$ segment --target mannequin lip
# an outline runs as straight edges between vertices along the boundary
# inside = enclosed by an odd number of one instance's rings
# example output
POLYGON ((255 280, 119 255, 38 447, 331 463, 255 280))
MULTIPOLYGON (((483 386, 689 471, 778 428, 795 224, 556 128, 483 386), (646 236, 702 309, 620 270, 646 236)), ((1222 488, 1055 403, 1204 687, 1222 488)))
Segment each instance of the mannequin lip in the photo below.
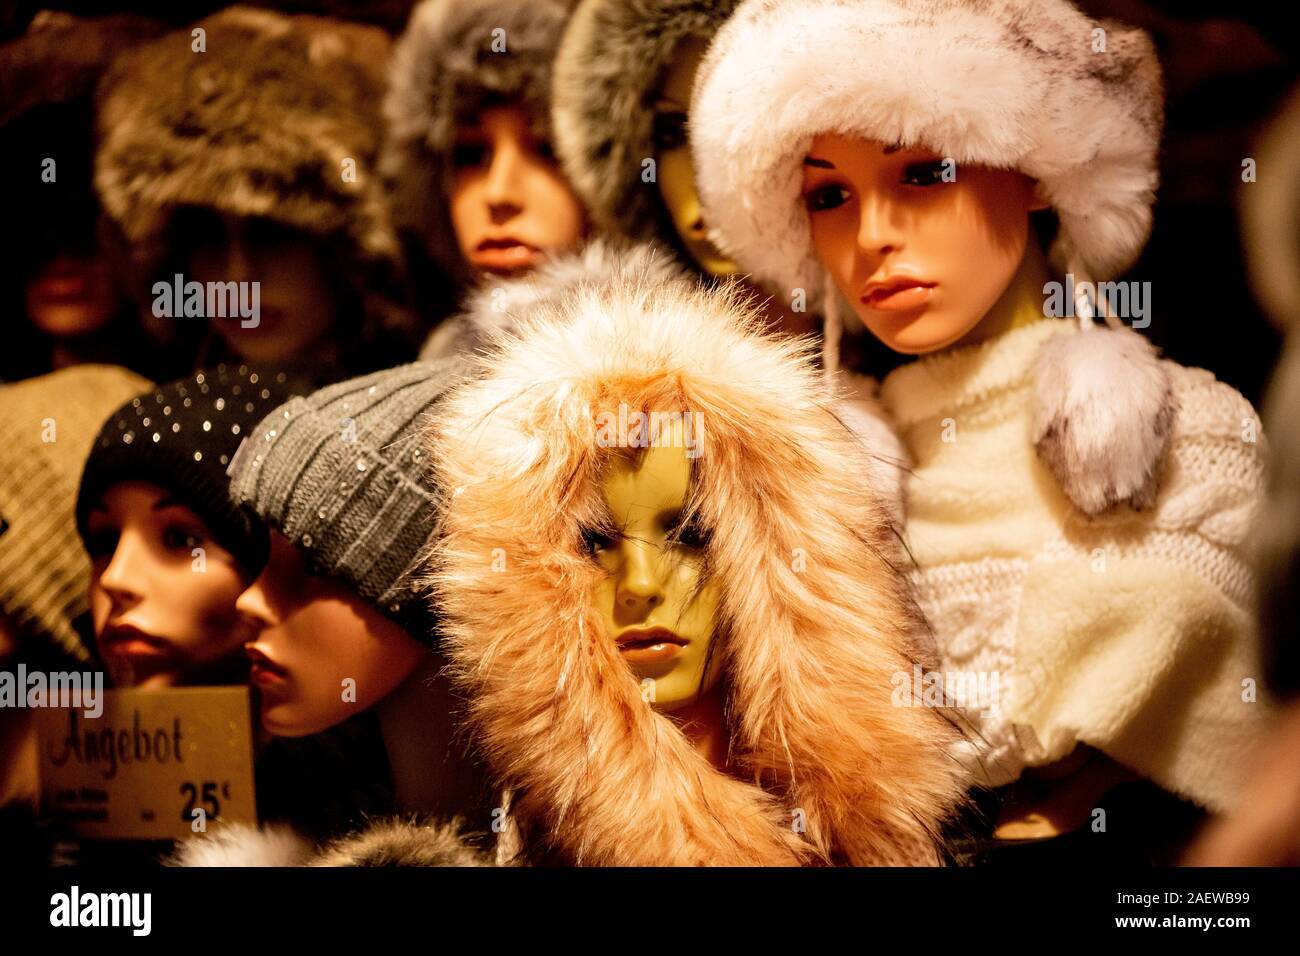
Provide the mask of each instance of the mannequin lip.
POLYGON ((674 659, 679 656, 690 642, 667 628, 659 627, 649 628, 629 628, 618 634, 616 641, 621 655, 631 664, 642 664, 657 663, 674 659))
POLYGON ((99 648, 102 654, 130 658, 160 657, 169 655, 171 650, 169 642, 130 625, 118 624, 107 626, 98 638, 99 648))
POLYGON ((260 686, 281 683, 288 680, 288 671, 259 649, 255 644, 245 644, 245 651, 251 663, 250 672, 250 681, 260 686))
POLYGON ((475 267, 489 271, 506 273, 531 268, 537 264, 543 256, 542 251, 531 244, 510 236, 496 236, 483 239, 475 248, 471 261, 475 267))
POLYGON ((897 311, 911 309, 924 305, 937 283, 903 273, 894 273, 877 280, 869 281, 863 288, 858 300, 864 305, 870 308, 882 311, 897 311))

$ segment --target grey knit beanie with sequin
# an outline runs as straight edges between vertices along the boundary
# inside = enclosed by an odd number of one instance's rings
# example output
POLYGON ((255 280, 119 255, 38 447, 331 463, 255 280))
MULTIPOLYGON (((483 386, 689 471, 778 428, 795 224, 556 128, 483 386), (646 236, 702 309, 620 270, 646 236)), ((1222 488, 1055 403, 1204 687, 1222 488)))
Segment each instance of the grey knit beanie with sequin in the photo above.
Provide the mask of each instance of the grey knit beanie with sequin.
POLYGON ((271 412, 246 440, 229 466, 231 499, 297 544, 313 573, 340 579, 380 612, 403 625, 415 638, 430 642, 433 630, 426 606, 411 584, 425 544, 434 529, 438 495, 427 474, 421 427, 426 414, 453 382, 461 363, 449 360, 436 363, 413 363, 328 386, 305 397, 297 397, 271 412))

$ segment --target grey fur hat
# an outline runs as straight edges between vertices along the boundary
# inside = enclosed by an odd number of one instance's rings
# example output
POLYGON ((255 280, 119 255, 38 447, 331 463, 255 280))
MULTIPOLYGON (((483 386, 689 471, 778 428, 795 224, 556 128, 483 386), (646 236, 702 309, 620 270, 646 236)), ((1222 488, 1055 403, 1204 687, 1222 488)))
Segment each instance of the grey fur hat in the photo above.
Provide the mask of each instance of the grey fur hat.
POLYGON ((501 101, 521 104, 528 112, 539 137, 550 140, 549 105, 552 61, 572 5, 562 0, 424 0, 413 9, 409 23, 395 46, 383 111, 388 127, 380 166, 392 200, 397 225, 400 231, 418 238, 430 256, 452 276, 463 277, 464 268, 452 230, 448 208, 456 127, 487 105, 501 101))
POLYGON ((596 226, 609 233, 634 239, 673 238, 676 234, 653 185, 641 181, 643 159, 654 156, 652 92, 682 41, 694 37, 710 40, 735 9, 740 0, 584 0, 576 8, 556 57, 552 113, 557 153, 572 184, 586 204, 596 226))
POLYGON ((376 117, 389 41, 379 29, 312 16, 291 16, 247 7, 230 7, 193 25, 204 33, 205 51, 195 51, 192 30, 179 30, 121 56, 104 75, 98 91, 98 147, 94 180, 105 209, 130 241, 142 266, 161 255, 166 226, 175 207, 192 204, 242 216, 263 216, 320 238, 344 237, 357 260, 395 265, 400 251, 379 177, 374 174, 382 128, 376 117), (345 175, 347 159, 354 162, 356 176, 345 175))
POLYGON ((380 612, 401 623, 416 639, 432 643, 434 626, 411 581, 425 544, 434 530, 438 496, 428 477, 420 430, 424 417, 456 377, 456 362, 413 363, 328 386, 306 397, 294 398, 266 416, 242 445, 230 465, 230 494, 236 505, 246 507, 301 548, 314 572, 343 580, 380 612))

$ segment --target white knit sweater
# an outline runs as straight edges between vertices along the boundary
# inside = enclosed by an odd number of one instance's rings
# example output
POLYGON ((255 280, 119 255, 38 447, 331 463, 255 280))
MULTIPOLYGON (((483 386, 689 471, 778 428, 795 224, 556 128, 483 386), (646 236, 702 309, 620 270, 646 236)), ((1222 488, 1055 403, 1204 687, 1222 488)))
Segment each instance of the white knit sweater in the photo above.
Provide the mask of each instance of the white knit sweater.
POLYGON ((1218 811, 1230 806, 1241 781, 1243 762, 1264 721, 1266 703, 1250 701, 1259 678, 1248 541, 1263 492, 1263 435, 1250 403, 1208 372, 1167 363, 1178 408, 1155 507, 1140 513, 1127 508, 1091 521, 1074 509, 1036 455, 1029 435, 1032 366, 1042 344, 1055 335, 1080 334, 1074 322, 1043 320, 981 344, 930 356, 890 373, 881 390, 915 466, 908 490, 907 540, 916 560, 918 595, 936 633, 946 674, 973 682, 982 673, 989 696, 966 709, 984 741, 967 753, 981 781, 992 787, 1016 779, 1025 766, 1050 764, 1085 742, 1171 791, 1218 811))

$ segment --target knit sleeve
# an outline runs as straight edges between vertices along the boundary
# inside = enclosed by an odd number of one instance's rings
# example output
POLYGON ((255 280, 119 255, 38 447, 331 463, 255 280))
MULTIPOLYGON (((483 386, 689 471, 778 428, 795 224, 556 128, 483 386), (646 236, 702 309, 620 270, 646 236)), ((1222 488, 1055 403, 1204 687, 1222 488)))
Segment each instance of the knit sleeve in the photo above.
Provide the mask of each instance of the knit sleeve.
POLYGON ((1077 742, 1089 744, 1165 788, 1215 811, 1228 809, 1235 799, 1252 745, 1260 736, 1269 708, 1263 699, 1249 541, 1264 498, 1264 441, 1257 415, 1243 397, 1205 372, 1172 366, 1179 409, 1154 508, 1141 513, 1126 509, 1103 520, 1066 528, 1061 543, 1030 561, 1015 636, 1015 674, 1007 702, 1007 720, 1031 731, 1025 755, 1031 764, 1045 764, 1065 756, 1077 742))

